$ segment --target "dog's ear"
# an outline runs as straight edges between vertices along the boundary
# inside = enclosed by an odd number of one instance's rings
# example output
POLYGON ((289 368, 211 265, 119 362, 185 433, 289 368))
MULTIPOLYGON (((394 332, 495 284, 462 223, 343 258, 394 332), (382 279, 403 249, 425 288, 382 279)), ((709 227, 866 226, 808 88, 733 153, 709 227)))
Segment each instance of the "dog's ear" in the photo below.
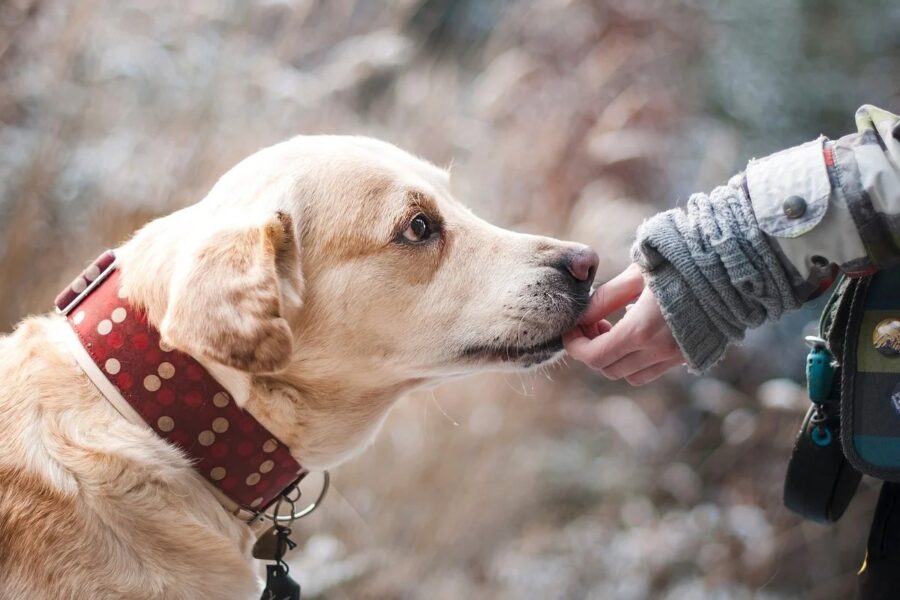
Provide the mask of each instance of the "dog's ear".
POLYGON ((163 341, 190 354, 202 356, 234 368, 255 373, 266 373, 280 370, 287 365, 292 354, 293 336, 287 317, 301 307, 302 284, 293 223, 289 215, 279 211, 267 222, 260 226, 222 232, 201 244, 187 261, 177 266, 170 286, 166 311, 160 326, 163 341))

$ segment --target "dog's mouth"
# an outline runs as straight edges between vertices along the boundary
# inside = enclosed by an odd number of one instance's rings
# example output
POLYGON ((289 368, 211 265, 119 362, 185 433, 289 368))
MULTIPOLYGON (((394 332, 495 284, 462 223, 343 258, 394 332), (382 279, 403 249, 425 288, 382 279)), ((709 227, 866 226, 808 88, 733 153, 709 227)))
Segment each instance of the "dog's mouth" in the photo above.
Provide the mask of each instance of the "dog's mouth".
POLYGON ((563 334, 574 326, 589 304, 590 295, 586 287, 564 293, 542 294, 550 303, 539 307, 543 317, 533 317, 528 321, 521 320, 510 324, 511 331, 494 339, 487 343, 476 343, 464 347, 457 356, 465 362, 485 365, 492 364, 505 364, 521 368, 525 368, 541 364, 557 357, 563 349, 563 334), (523 331, 523 325, 529 326, 523 331))
POLYGON ((467 347, 461 354, 466 360, 496 362, 519 363, 525 366, 532 366, 543 362, 551 358, 564 348, 561 336, 557 336, 538 344, 527 346, 505 345, 479 345, 467 347))

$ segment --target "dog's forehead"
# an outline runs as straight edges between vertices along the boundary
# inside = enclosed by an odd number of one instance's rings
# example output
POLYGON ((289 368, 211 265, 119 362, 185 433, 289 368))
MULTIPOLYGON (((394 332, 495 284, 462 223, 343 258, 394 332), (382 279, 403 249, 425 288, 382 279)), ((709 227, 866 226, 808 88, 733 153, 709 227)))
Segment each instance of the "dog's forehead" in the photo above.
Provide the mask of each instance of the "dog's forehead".
POLYGON ((449 175, 447 171, 427 161, 384 141, 361 136, 298 136, 290 141, 290 145, 298 152, 300 161, 311 160, 321 169, 346 179, 393 179, 398 186, 406 185, 410 187, 423 186, 433 188, 442 192, 447 190, 449 183, 449 175))
MULTIPOLYGON (((391 144, 370 138, 354 136, 299 136, 271 149, 264 165, 272 178, 284 182, 282 198, 289 199, 298 223, 302 223, 309 245, 348 248, 353 254, 362 248, 387 243, 405 219, 411 218, 411 206, 417 206, 427 212, 443 215, 456 203, 450 192, 448 172, 391 144)), ((258 180, 266 178, 266 169, 249 169, 244 172, 258 180)))
POLYGON ((224 219, 229 215, 241 223, 255 214, 269 216, 272 210, 288 210, 305 229, 323 230, 337 226, 368 231, 374 239, 381 239, 406 216, 412 203, 434 208, 442 214, 455 212, 456 204, 450 192, 448 172, 391 144, 364 136, 299 136, 257 152, 234 167, 216 184, 202 204, 224 219))

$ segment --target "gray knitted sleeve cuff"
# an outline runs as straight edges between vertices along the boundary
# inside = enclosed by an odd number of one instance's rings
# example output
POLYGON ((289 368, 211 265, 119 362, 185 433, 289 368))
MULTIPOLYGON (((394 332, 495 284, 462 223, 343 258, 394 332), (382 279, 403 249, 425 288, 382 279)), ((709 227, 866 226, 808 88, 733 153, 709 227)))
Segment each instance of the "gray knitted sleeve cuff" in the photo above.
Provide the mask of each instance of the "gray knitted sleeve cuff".
POLYGON ((742 339, 746 329, 780 317, 784 312, 798 308, 800 303, 791 286, 788 275, 757 223, 751 206, 740 184, 740 177, 736 177, 726 186, 717 187, 711 194, 693 194, 684 209, 673 209, 654 216, 640 226, 632 253, 633 260, 640 265, 668 323, 691 369, 700 372, 708 370, 720 360, 729 343, 742 339))

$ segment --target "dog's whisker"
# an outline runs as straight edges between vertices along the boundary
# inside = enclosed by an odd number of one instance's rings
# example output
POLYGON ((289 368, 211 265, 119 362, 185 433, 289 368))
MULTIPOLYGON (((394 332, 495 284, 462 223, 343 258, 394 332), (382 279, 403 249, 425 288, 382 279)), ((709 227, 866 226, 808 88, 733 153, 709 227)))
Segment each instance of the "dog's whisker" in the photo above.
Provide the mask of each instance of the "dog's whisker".
POLYGON ((550 367, 546 365, 541 365, 539 369, 541 373, 548 381, 553 382, 555 382, 554 381, 550 373, 550 367))
POLYGON ((433 390, 431 393, 431 399, 433 403, 444 417, 451 422, 454 427, 458 427, 459 423, 446 412, 437 400, 433 390))
MULTIPOLYGON (((515 387, 510 380, 509 373, 505 373, 503 379, 504 383, 509 390, 513 391, 517 395, 521 396, 523 395, 527 396, 523 389, 515 387)), ((516 375, 521 379, 521 373, 516 375)))
POLYGON ((532 397, 534 393, 534 389, 532 384, 530 393, 526 385, 526 381, 525 376, 522 372, 517 372, 517 376, 519 380, 521 387, 521 395, 528 397, 532 397))

